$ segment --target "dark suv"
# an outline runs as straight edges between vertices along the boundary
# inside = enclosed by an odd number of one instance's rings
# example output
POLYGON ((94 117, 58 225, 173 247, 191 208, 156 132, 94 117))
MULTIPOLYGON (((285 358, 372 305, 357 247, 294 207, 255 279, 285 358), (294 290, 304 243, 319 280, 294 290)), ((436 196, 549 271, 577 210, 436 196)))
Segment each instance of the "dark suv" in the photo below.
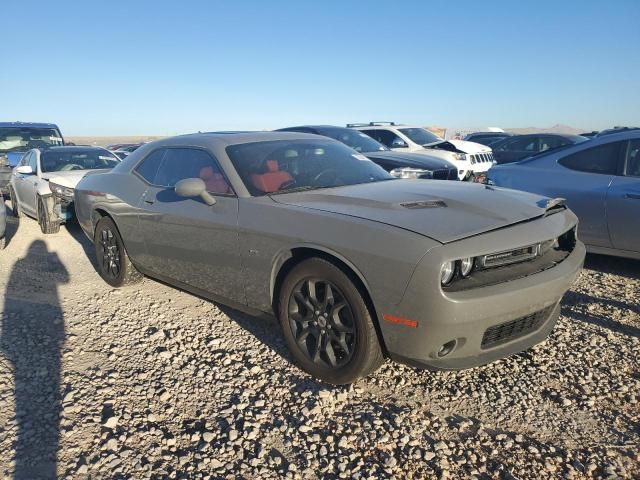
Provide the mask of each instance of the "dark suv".
POLYGON ((48 123, 16 122, 0 122, 0 192, 7 192, 7 188, 11 173, 11 169, 18 164, 25 152, 33 148, 45 148, 49 146, 55 146, 64 145, 64 140, 57 125, 48 123))
POLYGON ((392 175, 399 178, 412 178, 450 180, 458 180, 458 174, 456 166, 443 159, 420 154, 399 152, 393 151, 364 133, 353 129, 335 126, 323 125, 306 125, 279 129, 278 131, 309 133, 325 136, 339 141, 352 148, 383 168, 392 175))

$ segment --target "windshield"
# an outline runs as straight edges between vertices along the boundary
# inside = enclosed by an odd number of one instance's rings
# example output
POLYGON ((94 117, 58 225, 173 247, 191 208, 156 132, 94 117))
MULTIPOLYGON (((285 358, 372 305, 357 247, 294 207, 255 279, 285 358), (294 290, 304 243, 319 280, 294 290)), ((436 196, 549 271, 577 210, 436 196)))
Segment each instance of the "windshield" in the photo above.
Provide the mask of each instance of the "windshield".
POLYGON ((113 168, 121 161, 109 151, 99 149, 81 150, 74 149, 65 151, 46 151, 42 153, 41 160, 41 172, 50 172, 80 170, 107 169, 113 168))
POLYGON ((369 136, 359 131, 347 129, 323 129, 321 132, 322 134, 339 141, 359 152, 365 152, 388 151, 389 149, 369 136))
POLYGON ((430 144, 436 142, 442 141, 443 139, 423 128, 402 128, 398 130, 405 135, 415 143, 421 145, 430 144))
POLYGON ((340 143, 332 141, 288 140, 276 140, 228 146, 226 150, 233 165, 251 194, 257 196, 271 194, 374 182, 395 179, 390 174, 361 154, 340 143))
POLYGON ((33 148, 40 148, 50 146, 59 146, 63 145, 63 140, 59 131, 54 128, 34 128, 23 127, 19 128, 0 128, 0 153, 15 152, 23 152, 33 148))

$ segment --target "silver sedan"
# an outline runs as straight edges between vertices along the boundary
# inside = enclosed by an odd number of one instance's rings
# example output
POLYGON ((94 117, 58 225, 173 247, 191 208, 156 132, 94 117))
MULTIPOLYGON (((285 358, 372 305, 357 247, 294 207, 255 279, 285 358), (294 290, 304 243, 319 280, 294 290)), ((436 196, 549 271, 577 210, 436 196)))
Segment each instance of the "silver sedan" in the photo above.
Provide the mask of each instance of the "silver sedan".
POLYGON ((580 220, 580 237, 590 252, 640 259, 640 128, 608 130, 585 142, 550 151, 513 164, 492 166, 488 174, 488 184, 511 188, 553 197, 562 197, 580 220))
POLYGON ((558 318, 559 302, 581 269, 585 250, 576 237, 576 216, 562 205, 542 196, 466 183, 397 179, 356 151, 334 140, 314 135, 283 132, 190 134, 142 145, 111 172, 84 177, 75 189, 76 218, 95 246, 98 270, 105 281, 116 288, 148 276, 251 313, 275 313, 294 359, 310 374, 332 383, 348 383, 375 370, 386 357, 429 368, 458 369, 480 365, 531 347, 548 336, 558 318))

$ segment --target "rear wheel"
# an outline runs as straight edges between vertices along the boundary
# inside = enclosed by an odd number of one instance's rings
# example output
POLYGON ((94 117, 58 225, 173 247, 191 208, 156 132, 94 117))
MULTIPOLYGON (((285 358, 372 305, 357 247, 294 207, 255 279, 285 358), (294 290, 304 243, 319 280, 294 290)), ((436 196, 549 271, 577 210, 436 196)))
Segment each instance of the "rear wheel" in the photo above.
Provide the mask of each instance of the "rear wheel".
POLYGON ((9 193, 11 201, 12 209, 12 213, 14 217, 19 218, 22 216, 22 212, 18 203, 16 194, 14 190, 11 186, 9 189, 9 193))
POLYGON ((295 266, 285 279, 281 289, 278 306, 280 323, 288 346, 298 364, 311 375, 332 384, 347 384, 374 371, 383 363, 384 359, 370 313, 361 293, 348 276, 340 269, 328 261, 313 257, 295 266))
POLYGON ((42 197, 38 197, 37 202, 37 214, 38 222, 40 226, 42 233, 47 234, 51 234, 58 233, 60 229, 60 222, 56 219, 52 219, 52 213, 48 206, 49 199, 45 199, 42 197))
POLYGON ((129 258, 116 225, 110 217, 103 217, 98 223, 95 230, 94 243, 96 255, 98 273, 108 284, 115 287, 119 287, 139 282, 143 277, 131 262, 129 258))

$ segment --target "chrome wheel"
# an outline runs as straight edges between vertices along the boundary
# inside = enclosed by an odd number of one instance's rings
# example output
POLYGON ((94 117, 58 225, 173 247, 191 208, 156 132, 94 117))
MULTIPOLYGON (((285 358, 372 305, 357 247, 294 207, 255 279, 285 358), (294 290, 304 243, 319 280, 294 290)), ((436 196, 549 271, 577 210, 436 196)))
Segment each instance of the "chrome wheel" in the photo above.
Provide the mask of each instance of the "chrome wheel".
POLYGON ((344 295, 337 286, 328 281, 317 279, 304 279, 295 286, 289 300, 288 309, 289 324, 297 345, 304 354, 315 364, 322 367, 337 368, 344 366, 349 362, 355 350, 356 336, 355 322, 353 312, 344 295))

